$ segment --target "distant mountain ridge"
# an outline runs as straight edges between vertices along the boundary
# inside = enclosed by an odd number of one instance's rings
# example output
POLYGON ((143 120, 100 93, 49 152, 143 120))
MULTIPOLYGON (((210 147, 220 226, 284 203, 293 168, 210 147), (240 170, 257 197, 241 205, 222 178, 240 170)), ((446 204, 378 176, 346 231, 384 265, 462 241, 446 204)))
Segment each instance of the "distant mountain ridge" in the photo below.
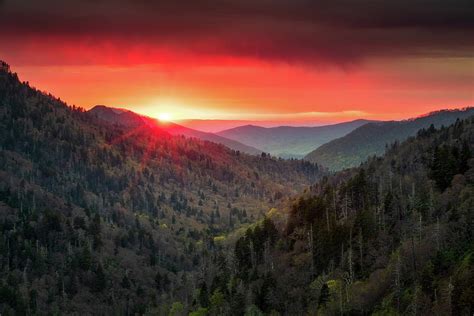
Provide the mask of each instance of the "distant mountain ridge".
POLYGON ((427 128, 432 125, 437 128, 449 125, 453 123, 458 119, 464 119, 474 114, 474 107, 468 107, 468 108, 452 110, 442 110, 429 113, 425 115, 414 118, 401 121, 374 122, 362 126, 354 130, 343 137, 335 139, 325 144, 308 154, 305 159, 312 162, 316 162, 334 171, 357 166, 364 161, 370 156, 383 154, 387 145, 397 141, 405 141, 408 137, 416 135, 421 128, 427 128))
POLYGON ((316 148, 332 140, 347 134, 359 127, 373 121, 360 119, 352 121, 330 125, 311 127, 302 127, 284 126, 267 128, 253 125, 246 125, 222 131, 216 134, 236 141, 250 146, 258 148, 273 155, 285 158, 301 158, 316 148))
POLYGON ((129 127, 137 127, 143 124, 156 126, 172 135, 182 135, 186 137, 190 137, 221 144, 232 149, 255 155, 261 154, 262 151, 234 140, 228 139, 221 136, 192 129, 170 122, 161 122, 158 120, 138 114, 132 111, 124 109, 110 107, 102 105, 98 105, 88 111, 90 113, 105 121, 118 124, 129 127))

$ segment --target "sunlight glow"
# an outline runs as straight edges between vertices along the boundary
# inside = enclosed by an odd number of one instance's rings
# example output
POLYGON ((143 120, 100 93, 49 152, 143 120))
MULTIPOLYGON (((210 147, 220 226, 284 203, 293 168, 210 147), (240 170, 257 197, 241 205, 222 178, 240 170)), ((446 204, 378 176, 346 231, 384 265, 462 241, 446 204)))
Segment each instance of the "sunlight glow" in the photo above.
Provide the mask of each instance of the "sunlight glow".
POLYGON ((171 120, 171 115, 168 113, 160 113, 158 116, 158 118, 160 121, 167 122, 171 120))

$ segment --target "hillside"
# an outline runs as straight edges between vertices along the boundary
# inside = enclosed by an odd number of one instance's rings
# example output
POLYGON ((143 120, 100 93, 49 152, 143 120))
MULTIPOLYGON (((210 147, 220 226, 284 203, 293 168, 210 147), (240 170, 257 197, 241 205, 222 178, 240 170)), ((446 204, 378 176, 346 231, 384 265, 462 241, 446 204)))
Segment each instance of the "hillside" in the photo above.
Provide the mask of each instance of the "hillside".
POLYGON ((127 110, 108 107, 102 105, 98 105, 88 111, 97 117, 110 123, 116 123, 128 127, 137 127, 144 124, 155 126, 172 135, 180 135, 192 138, 197 138, 201 140, 208 141, 224 145, 234 150, 249 154, 258 155, 262 153, 262 151, 234 140, 228 139, 212 133, 203 132, 189 128, 170 122, 163 122, 147 117, 139 115, 131 111, 127 110))
POLYGON ((281 203, 319 178, 320 173, 316 165, 302 161, 285 161, 264 155, 254 156, 231 150, 222 145, 173 135, 154 125, 141 125, 137 128, 128 128, 115 124, 110 124, 79 108, 70 107, 55 97, 43 93, 18 80, 17 75, 2 68, 0 72, 0 127, 3 131, 0 135, 0 314, 142 314, 153 306, 167 307, 172 298, 189 294, 196 281, 194 276, 185 277, 184 271, 196 271, 209 260, 209 254, 215 246, 214 238, 259 219, 271 205, 281 203))
POLYGON ((356 120, 354 121, 331 125, 312 127, 297 127, 285 126, 268 128, 251 125, 242 126, 219 132, 218 135, 258 148, 273 155, 286 158, 301 158, 316 148, 332 140, 343 136, 357 128, 371 121, 363 120, 356 120))
POLYGON ((367 124, 356 129, 343 137, 335 139, 325 144, 311 152, 305 157, 306 160, 318 163, 332 170, 340 170, 351 167, 357 166, 369 157, 373 155, 382 155, 387 146, 397 141, 402 141, 411 136, 416 135, 417 131, 423 128, 428 128, 431 124, 436 128, 449 125, 455 122, 457 118, 462 119, 474 114, 474 107, 460 110, 447 110, 431 113, 425 116, 414 119, 402 121, 378 122, 367 124))
POLYGON ((359 167, 339 172, 325 178, 312 187, 310 191, 293 200, 287 207, 272 209, 264 220, 248 229, 233 245, 231 260, 227 248, 220 249, 199 288, 201 301, 190 309, 209 311, 211 316, 217 308, 225 314, 285 315, 473 315, 474 306, 474 116, 447 127, 423 129, 403 143, 390 146, 384 157, 370 159, 359 167), (216 304, 214 299, 218 296, 225 301, 216 304))

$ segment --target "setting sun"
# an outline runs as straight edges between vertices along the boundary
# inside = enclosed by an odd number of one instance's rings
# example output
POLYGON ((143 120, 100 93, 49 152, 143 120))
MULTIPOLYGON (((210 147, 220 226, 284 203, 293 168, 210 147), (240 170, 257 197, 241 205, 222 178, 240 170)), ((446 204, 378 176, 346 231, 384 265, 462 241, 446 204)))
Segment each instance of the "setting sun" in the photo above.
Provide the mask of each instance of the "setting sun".
POLYGON ((161 121, 162 121, 166 122, 171 120, 171 115, 168 113, 161 113, 158 115, 158 119, 161 121))

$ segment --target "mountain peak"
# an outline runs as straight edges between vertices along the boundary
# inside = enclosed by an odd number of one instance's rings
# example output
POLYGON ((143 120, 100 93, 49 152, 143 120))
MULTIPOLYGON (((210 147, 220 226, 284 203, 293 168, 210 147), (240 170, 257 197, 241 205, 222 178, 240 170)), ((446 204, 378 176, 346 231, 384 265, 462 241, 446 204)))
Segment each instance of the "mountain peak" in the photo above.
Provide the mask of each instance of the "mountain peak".
POLYGON ((139 115, 131 111, 124 109, 110 107, 103 105, 97 105, 88 111, 88 112, 92 114, 102 120, 111 123, 116 123, 124 126, 131 127, 136 127, 145 123, 144 119, 139 115))
POLYGON ((112 107, 104 105, 97 105, 95 106, 88 111, 92 113, 96 113, 99 111, 111 111, 117 114, 120 114, 128 112, 133 112, 127 109, 112 107))

